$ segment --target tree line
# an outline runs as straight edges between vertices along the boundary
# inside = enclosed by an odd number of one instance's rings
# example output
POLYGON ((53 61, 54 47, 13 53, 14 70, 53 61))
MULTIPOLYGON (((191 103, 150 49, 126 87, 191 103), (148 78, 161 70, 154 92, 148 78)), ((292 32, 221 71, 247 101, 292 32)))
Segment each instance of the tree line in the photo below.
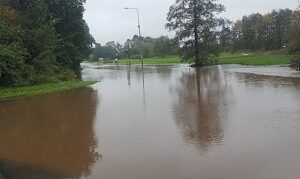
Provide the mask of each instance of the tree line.
POLYGON ((276 50, 284 48, 288 49, 288 52, 295 53, 300 51, 300 45, 299 41, 300 37, 300 11, 293 11, 289 9, 282 9, 278 10, 273 10, 271 13, 263 14, 258 13, 245 16, 241 19, 231 24, 224 25, 220 33, 220 44, 224 50, 229 51, 252 50, 276 50))
POLYGON ((141 49, 145 58, 154 57, 161 57, 163 58, 167 56, 174 56, 178 55, 179 45, 178 41, 175 39, 171 39, 166 36, 162 36, 157 38, 147 37, 139 37, 138 35, 134 35, 132 39, 127 39, 125 43, 122 45, 118 42, 111 41, 102 46, 101 44, 97 43, 93 49, 93 52, 90 57, 91 60, 99 60, 99 58, 111 59, 130 58, 136 58, 136 59, 140 58, 141 49))
POLYGON ((0 0, 0 86, 17 86, 48 82, 53 82, 74 79, 80 75, 80 62, 90 54, 92 45, 94 40, 90 34, 87 24, 83 19, 84 6, 85 0, 0 0))

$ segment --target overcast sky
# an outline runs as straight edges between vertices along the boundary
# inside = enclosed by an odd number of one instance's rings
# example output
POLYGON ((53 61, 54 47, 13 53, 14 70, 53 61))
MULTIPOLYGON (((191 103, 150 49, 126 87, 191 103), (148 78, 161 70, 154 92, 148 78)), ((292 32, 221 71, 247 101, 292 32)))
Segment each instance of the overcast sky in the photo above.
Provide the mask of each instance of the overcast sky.
MULTIPOLYGON (((124 10, 124 7, 136 7, 140 9, 141 19, 142 35, 145 36, 157 37, 161 35, 166 35, 173 36, 165 28, 166 16, 170 6, 176 1, 174 0, 87 0, 85 16, 85 18, 89 26, 91 33, 97 42, 104 44, 109 41, 117 41, 123 43, 129 38, 138 33, 137 26, 137 17, 136 12, 129 10, 124 10)), ((222 16, 232 20, 241 19, 243 15, 247 15, 253 12, 265 13, 269 12, 273 9, 286 8, 296 9, 297 5, 297 0, 220 0, 219 2, 225 5, 226 11, 222 16)))

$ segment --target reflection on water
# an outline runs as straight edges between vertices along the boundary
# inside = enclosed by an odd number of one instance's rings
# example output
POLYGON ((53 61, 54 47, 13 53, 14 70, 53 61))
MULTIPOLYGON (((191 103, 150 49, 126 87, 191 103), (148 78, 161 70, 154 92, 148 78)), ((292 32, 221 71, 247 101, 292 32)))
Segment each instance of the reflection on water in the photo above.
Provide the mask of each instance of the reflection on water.
POLYGON ((271 76, 265 75, 261 75, 250 73, 235 73, 235 75, 238 81, 245 84, 245 85, 250 86, 248 87, 254 86, 262 88, 266 86, 267 87, 271 86, 278 89, 281 87, 287 87, 285 86, 294 87, 300 89, 300 85, 299 78, 293 77, 288 78, 286 77, 271 76))
MULTIPOLYGON (((129 87, 131 86, 131 70, 129 69, 127 70, 127 82, 128 82, 128 85, 129 87)), ((130 68, 130 67, 129 67, 130 68)))
POLYGON ((159 78, 167 82, 171 79, 172 75, 172 70, 173 72, 172 66, 158 66, 156 70, 157 75, 158 73, 159 78))
POLYGON ((291 77, 298 78, 300 77, 300 73, 294 70, 291 70, 291 68, 287 66, 286 67, 282 66, 276 66, 278 65, 266 67, 262 66, 262 67, 259 66, 255 67, 251 66, 235 65, 224 65, 225 71, 232 72, 253 74, 266 76, 277 77, 285 77, 289 78, 291 77))
POLYGON ((32 179, 49 178, 76 178, 90 175, 92 166, 100 156, 95 150, 96 146, 96 141, 94 133, 94 121, 97 103, 97 93, 91 89, 81 89, 72 91, 50 95, 28 98, 0 103, 0 173, 4 178, 11 179, 28 178, 32 179))
POLYGON ((212 143, 221 143, 223 140, 223 123, 226 119, 228 115, 228 101, 227 97, 228 89, 223 75, 218 68, 210 68, 208 69, 191 69, 183 71, 181 76, 179 78, 176 87, 176 95, 179 97, 174 106, 175 119, 176 123, 182 130, 185 138, 186 138, 203 149, 207 148, 212 143))

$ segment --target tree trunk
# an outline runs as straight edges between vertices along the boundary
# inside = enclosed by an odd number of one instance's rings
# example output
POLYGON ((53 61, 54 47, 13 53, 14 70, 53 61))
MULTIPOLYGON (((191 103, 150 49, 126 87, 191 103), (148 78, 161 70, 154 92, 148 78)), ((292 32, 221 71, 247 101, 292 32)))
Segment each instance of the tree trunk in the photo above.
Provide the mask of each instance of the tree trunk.
POLYGON ((202 64, 202 63, 199 56, 199 36, 198 31, 197 16, 198 16, 196 8, 197 4, 196 0, 194 0, 194 6, 193 10, 194 16, 194 36, 195 40, 194 38, 195 44, 194 42, 195 48, 194 46, 195 50, 194 48, 195 64, 197 66, 201 66, 202 64))
POLYGON ((195 57, 195 61, 196 65, 201 65, 201 62, 199 56, 199 41, 197 40, 199 40, 197 28, 197 26, 195 23, 195 50, 194 48, 195 52, 194 50, 195 55, 194 53, 195 57))

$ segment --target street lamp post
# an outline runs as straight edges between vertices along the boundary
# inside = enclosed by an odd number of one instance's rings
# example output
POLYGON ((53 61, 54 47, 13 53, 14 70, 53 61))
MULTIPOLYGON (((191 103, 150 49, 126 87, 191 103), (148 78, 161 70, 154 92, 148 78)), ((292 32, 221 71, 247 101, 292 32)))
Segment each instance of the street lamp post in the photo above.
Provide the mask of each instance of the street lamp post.
POLYGON ((140 20, 140 16, 139 9, 135 8, 131 8, 127 7, 124 9, 129 10, 135 10, 137 12, 138 20, 138 27, 139 33, 140 47, 141 53, 140 55, 142 66, 144 66, 143 53, 142 46, 142 42, 141 29, 140 20))

